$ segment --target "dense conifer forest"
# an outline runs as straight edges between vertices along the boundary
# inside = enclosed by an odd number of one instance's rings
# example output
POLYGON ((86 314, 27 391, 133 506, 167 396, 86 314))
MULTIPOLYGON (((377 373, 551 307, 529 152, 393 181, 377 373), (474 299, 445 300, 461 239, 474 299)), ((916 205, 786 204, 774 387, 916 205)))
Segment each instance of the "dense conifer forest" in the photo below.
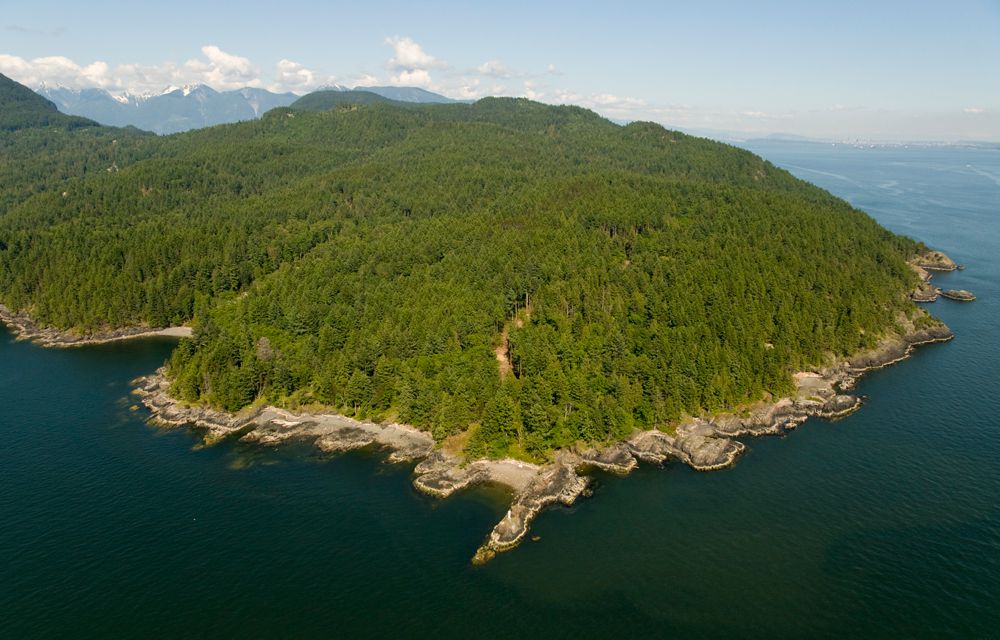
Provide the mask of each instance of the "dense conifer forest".
POLYGON ((577 441, 615 441, 637 428, 667 427, 682 416, 717 410, 791 391, 791 372, 874 344, 915 308, 905 295, 915 282, 905 260, 919 248, 914 241, 890 233, 862 212, 744 150, 638 122, 621 127, 579 107, 548 106, 523 99, 487 98, 473 104, 399 106, 379 99, 364 103, 305 101, 306 108, 277 108, 259 120, 162 137, 59 115, 0 77, 0 302, 59 328, 90 331, 119 326, 194 323, 194 337, 181 341, 169 363, 175 396, 235 411, 261 401, 287 406, 324 405, 360 418, 403 421, 428 430, 438 439, 459 436, 470 455, 537 457, 577 441))

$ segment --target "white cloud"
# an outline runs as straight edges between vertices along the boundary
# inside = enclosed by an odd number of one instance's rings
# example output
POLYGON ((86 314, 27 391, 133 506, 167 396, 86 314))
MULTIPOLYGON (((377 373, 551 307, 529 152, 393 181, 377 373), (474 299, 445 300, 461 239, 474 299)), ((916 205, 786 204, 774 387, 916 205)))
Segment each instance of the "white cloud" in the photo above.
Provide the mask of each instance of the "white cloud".
POLYGON ((426 87, 432 87, 432 80, 429 69, 434 68, 446 69, 448 64, 425 52, 420 45, 408 37, 393 36, 385 38, 384 42, 393 47, 394 55, 388 60, 387 67, 396 73, 390 77, 390 84, 426 87))
POLYGON ((395 53, 388 63, 391 69, 400 70, 429 69, 435 67, 447 67, 445 63, 426 53, 421 46, 410 38, 397 36, 385 38, 385 43, 393 47, 395 53))
POLYGON ((963 109, 963 112, 969 114, 981 114, 985 113, 985 109, 981 107, 968 107, 963 109))
POLYGON ((28 86, 59 85, 74 89, 91 88, 104 88, 114 93, 128 91, 135 93, 158 92, 169 86, 205 84, 219 90, 267 86, 276 91, 308 91, 318 86, 332 82, 333 78, 316 72, 294 61, 283 59, 276 64, 272 83, 266 82, 260 68, 247 58, 227 52, 214 44, 201 47, 202 57, 190 59, 181 64, 170 61, 157 65, 121 64, 113 67, 103 60, 82 64, 63 56, 47 56, 27 60, 17 56, 0 54, 0 72, 28 86))
POLYGON ((550 75, 562 75, 562 72, 557 69, 555 65, 550 63, 547 67, 546 72, 550 75))
POLYGON ((480 74, 500 78, 507 78, 513 75, 510 69, 500 61, 492 60, 479 65, 475 70, 480 74))
POLYGON ((636 98, 605 93, 584 95, 565 89, 555 89, 551 102, 555 104, 572 104, 591 109, 605 116, 621 119, 637 119, 648 118, 658 107, 650 107, 646 101, 636 98))
POLYGON ((334 84, 337 79, 333 76, 327 76, 310 69, 299 63, 286 59, 282 59, 277 64, 275 70, 275 80, 271 87, 275 91, 307 92, 320 87, 334 84))
POLYGON ((628 97, 622 97, 611 94, 598 94, 590 97, 590 102, 596 105, 606 107, 624 108, 635 107, 642 107, 646 104, 644 100, 628 97))
POLYGON ((458 88, 458 96, 462 99, 467 100, 482 97, 483 93, 481 86, 481 81, 477 78, 473 78, 458 88))
POLYGON ((75 84, 82 75, 82 68, 70 59, 60 56, 54 56, 42 57, 29 61, 19 57, 4 54, 0 54, 0 72, 24 84, 37 85, 44 81, 52 83, 75 84))
POLYGON ((371 74, 367 73, 363 73, 363 74, 354 79, 351 85, 354 86, 375 86, 379 84, 380 80, 375 76, 371 74))
MULTIPOLYGON (((213 44, 201 48, 201 56, 182 63, 166 62, 159 65, 124 64, 112 66, 103 61, 80 64, 63 56, 51 56, 27 60, 15 56, 0 54, 0 72, 31 86, 58 84, 73 88, 99 87, 114 92, 160 92, 164 87, 204 83, 221 90, 249 86, 265 86, 271 90, 303 93, 334 82, 334 78, 296 61, 284 58, 274 64, 266 76, 250 59, 227 52, 213 44)), ((574 104, 593 109, 606 116, 623 119, 640 119, 683 120, 690 112, 676 108, 647 104, 640 99, 608 93, 584 94, 548 85, 558 74, 551 65, 547 72, 528 74, 508 67, 495 59, 471 69, 449 70, 447 64, 424 51, 416 42, 408 38, 388 38, 384 41, 394 49, 386 75, 363 72, 344 81, 351 86, 370 86, 385 84, 423 87, 457 99, 474 100, 490 95, 524 96, 530 99, 560 104, 574 104)))
POLYGON ((277 64, 275 78, 277 84, 288 86, 311 86, 315 84, 315 74, 301 64, 287 59, 282 59, 277 64))
MULTIPOLYGON (((186 62, 184 66, 185 70, 199 79, 196 83, 209 85, 217 89, 227 90, 250 86, 259 86, 263 83, 260 77, 260 70, 247 58, 227 53, 214 45, 206 45, 201 48, 202 53, 208 59, 207 63, 201 60, 193 59, 186 62)), ((194 84, 189 81, 184 84, 194 84)))
POLYGON ((445 69, 449 66, 445 61, 439 60, 425 51, 411 38, 394 36, 385 39, 385 43, 392 47, 393 55, 386 64, 390 70, 396 73, 389 78, 390 84, 405 85, 430 88, 434 86, 429 69, 445 69))
POLYGON ((544 92, 536 90, 537 85, 534 81, 526 80, 523 84, 523 96, 531 100, 541 101, 545 96, 544 92))
POLYGON ((414 69, 412 70, 403 70, 398 74, 390 78, 391 83, 397 85, 427 87, 431 85, 431 78, 429 72, 425 69, 414 69))

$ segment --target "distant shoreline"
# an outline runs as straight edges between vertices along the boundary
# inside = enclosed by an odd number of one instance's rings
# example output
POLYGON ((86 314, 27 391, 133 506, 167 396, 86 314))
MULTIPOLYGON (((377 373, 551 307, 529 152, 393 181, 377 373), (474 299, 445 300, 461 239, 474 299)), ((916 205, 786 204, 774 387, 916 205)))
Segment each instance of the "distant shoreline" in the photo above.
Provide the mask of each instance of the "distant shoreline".
POLYGON ((0 321, 15 333, 17 340, 27 340, 45 347, 68 348, 103 344, 152 337, 174 337, 179 338, 190 337, 194 334, 192 328, 187 326, 173 326, 156 328, 144 327, 131 327, 81 334, 38 325, 27 313, 15 313, 0 303, 0 321))

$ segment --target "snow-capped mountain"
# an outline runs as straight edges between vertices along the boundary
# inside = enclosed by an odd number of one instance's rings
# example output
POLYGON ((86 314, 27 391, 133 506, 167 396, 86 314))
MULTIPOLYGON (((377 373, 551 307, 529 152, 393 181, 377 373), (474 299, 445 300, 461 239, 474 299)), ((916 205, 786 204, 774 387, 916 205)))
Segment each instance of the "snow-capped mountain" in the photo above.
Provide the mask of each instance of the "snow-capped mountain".
MULTIPOLYGON (((77 89, 43 84, 37 87, 36 92, 54 102, 60 111, 66 114, 81 116, 112 126, 132 126, 162 134, 167 134, 215 125, 258 118, 268 110, 289 105, 301 96, 291 93, 275 93, 264 89, 247 87, 240 89, 220 92, 204 84, 165 87, 161 92, 132 93, 128 91, 116 94, 99 88, 77 89)), ((393 100, 422 103, 455 102, 447 97, 414 87, 359 87, 353 89, 372 92, 393 100)), ((350 91, 349 86, 331 85, 320 89, 327 91, 350 91)))
POLYGON ((159 93, 125 93, 115 94, 103 89, 72 89, 56 86, 39 86, 36 91, 56 104, 63 113, 83 116, 104 124, 116 126, 132 126, 162 134, 167 134, 214 125, 258 118, 268 110, 290 104, 300 96, 290 93, 275 93, 262 89, 249 88, 219 92, 206 85, 187 85, 182 87, 169 86, 159 93))

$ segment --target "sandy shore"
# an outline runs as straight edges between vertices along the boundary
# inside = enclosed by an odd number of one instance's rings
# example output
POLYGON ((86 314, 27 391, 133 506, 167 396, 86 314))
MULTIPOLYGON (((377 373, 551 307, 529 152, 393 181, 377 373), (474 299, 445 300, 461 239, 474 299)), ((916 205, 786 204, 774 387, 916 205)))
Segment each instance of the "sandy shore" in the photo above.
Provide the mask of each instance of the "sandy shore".
POLYGON ((193 331, 191 327, 177 326, 159 328, 139 327, 128 327, 82 334, 38 325, 28 314, 13 312, 0 303, 0 321, 16 333, 18 340, 29 340, 45 347, 72 347, 94 345, 127 340, 161 336, 182 338, 191 336, 193 331))

